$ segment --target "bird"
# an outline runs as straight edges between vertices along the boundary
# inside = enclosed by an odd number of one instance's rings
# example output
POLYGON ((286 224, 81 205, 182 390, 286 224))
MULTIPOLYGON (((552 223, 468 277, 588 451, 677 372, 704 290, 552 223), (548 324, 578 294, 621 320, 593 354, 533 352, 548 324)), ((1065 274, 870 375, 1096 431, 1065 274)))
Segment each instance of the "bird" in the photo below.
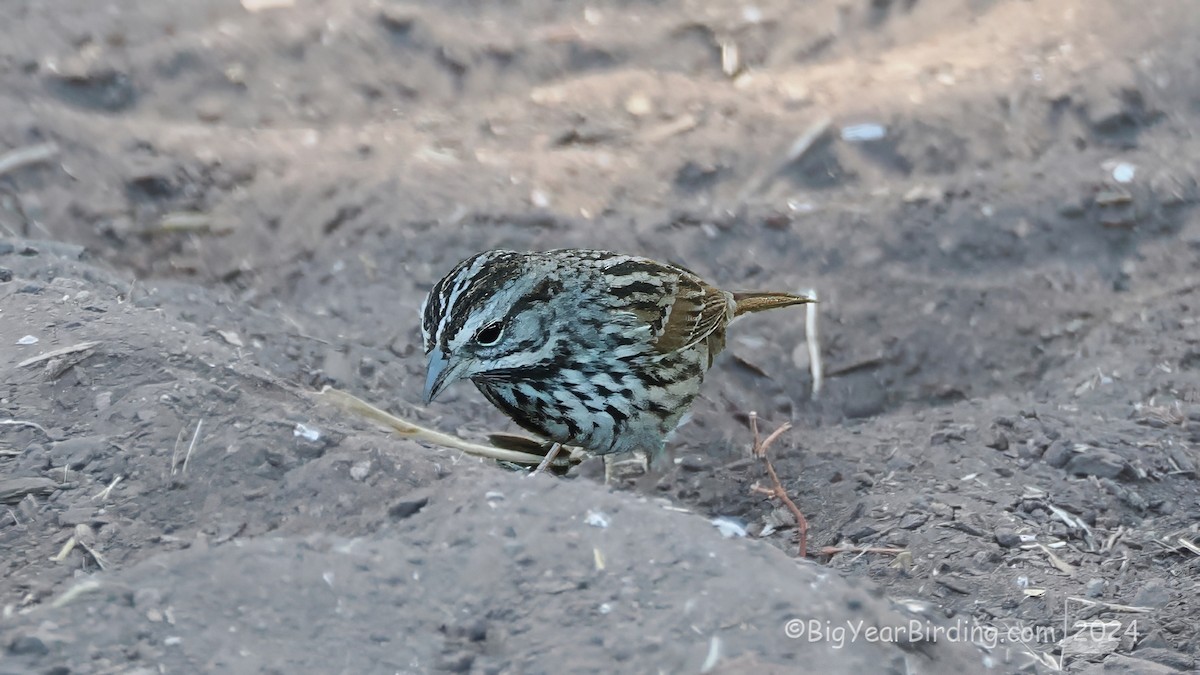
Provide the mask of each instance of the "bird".
POLYGON ((807 295, 781 292, 733 292, 717 288, 686 268, 644 257, 602 250, 573 249, 527 252, 500 249, 480 252, 460 262, 434 284, 421 305, 421 334, 428 365, 422 400, 428 405, 452 383, 469 378, 485 398, 520 426, 554 444, 534 474, 544 469, 563 446, 577 447, 596 456, 644 451, 653 467, 664 455, 666 442, 699 393, 704 376, 726 344, 726 328, 739 316, 813 302, 807 295))

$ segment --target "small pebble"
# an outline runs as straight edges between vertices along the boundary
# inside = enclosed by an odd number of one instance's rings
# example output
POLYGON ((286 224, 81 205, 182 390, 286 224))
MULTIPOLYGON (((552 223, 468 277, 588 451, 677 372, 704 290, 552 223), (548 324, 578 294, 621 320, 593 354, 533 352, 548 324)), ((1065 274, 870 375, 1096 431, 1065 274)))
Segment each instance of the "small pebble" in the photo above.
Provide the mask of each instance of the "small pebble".
POLYGON ((363 460, 352 465, 349 471, 350 477, 354 480, 360 482, 366 479, 370 472, 371 466, 370 460, 363 460))
POLYGON ((995 528, 994 533, 997 543, 1006 548, 1011 548, 1017 546, 1021 543, 1021 538, 1013 528, 1005 526, 995 528))
POLYGON ((886 128, 880 124, 872 123, 863 123, 859 124, 849 125, 842 128, 840 134, 842 140, 848 142, 864 142, 877 141, 883 139, 886 135, 886 128))
POLYGON ((711 522, 718 530, 723 537, 728 538, 743 538, 747 536, 747 531, 743 524, 732 518, 724 516, 713 518, 711 522))
POLYGON ((1114 166, 1111 173, 1113 178, 1116 182, 1124 184, 1132 182, 1136 173, 1136 167, 1130 163, 1124 162, 1120 162, 1114 166))
POLYGON ((297 437, 301 437, 311 442, 317 441, 321 435, 319 430, 310 427, 299 422, 293 430, 293 435, 297 437))
POLYGON ((588 510, 584 523, 592 527, 603 528, 607 528, 610 524, 610 519, 608 515, 601 511, 594 511, 588 510))

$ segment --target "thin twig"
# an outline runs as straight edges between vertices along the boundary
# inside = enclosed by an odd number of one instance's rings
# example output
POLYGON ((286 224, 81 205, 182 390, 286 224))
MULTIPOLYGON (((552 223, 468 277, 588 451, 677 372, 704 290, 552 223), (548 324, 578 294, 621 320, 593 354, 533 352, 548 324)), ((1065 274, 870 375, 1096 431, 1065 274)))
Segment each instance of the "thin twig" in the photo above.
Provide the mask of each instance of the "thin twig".
POLYGON ((831 556, 843 553, 875 553, 893 555, 898 555, 903 553, 908 549, 889 547, 867 547, 827 546, 820 549, 819 555, 826 556, 831 556))
POLYGON ((93 501, 97 499, 103 500, 107 500, 111 492, 115 487, 124 478, 118 474, 109 485, 99 493, 91 498, 93 501))
POLYGON ((561 443, 554 443, 543 459, 529 475, 532 477, 541 473, 547 469, 557 456, 563 447, 561 443))
POLYGON ((9 419, 5 420, 0 420, 0 425, 6 425, 27 427, 36 429, 46 436, 50 436, 48 432, 43 426, 34 422, 22 420, 9 419))
POLYGON ((170 467, 170 474, 175 476, 176 470, 178 453, 181 441, 185 431, 185 427, 181 427, 177 435, 177 439, 173 449, 170 467))
POLYGON ((15 149, 0 155, 0 176, 4 175, 31 165, 48 161, 56 156, 59 152, 59 146, 55 143, 49 142, 15 149))
POLYGON ((1200 547, 1193 543, 1188 541, 1181 536, 1178 539, 1179 544, 1193 553, 1200 556, 1200 547))
POLYGON ((784 423, 777 428, 760 443, 756 412, 750 411, 749 419, 754 441, 753 454, 762 461, 772 484, 771 488, 764 488, 757 485, 753 486, 752 490, 766 494, 781 500, 794 517, 797 528, 797 539, 800 557, 807 557, 807 541, 808 523, 802 512, 790 497, 781 482, 769 458, 768 451, 770 445, 786 431, 791 428, 791 423, 784 423))
POLYGON ((18 368, 34 365, 43 361, 74 353, 90 350, 97 346, 100 343, 96 341, 90 341, 49 351, 29 358, 17 364, 18 368))
POLYGON ((811 399, 816 401, 819 397, 823 381, 823 371, 818 326, 818 297, 816 289, 810 289, 804 294, 813 300, 806 305, 806 328, 805 339, 809 354, 809 362, 812 379, 811 399))
POLYGON ((520 464, 537 465, 544 460, 544 456, 478 444, 465 441, 454 436, 420 426, 390 414, 348 393, 325 386, 319 395, 323 398, 347 410, 358 414, 390 428, 397 434, 456 449, 475 456, 520 464))
POLYGON ((1098 606, 1109 610, 1133 613, 1151 613, 1156 611, 1154 607, 1136 606, 1127 605, 1087 599, 1075 596, 1069 596, 1065 599, 1067 603, 1078 603, 1085 606, 1092 607, 1098 606))
POLYGON ((181 471, 181 473, 186 473, 190 458, 198 439, 203 421, 201 418, 197 423, 192 439, 186 452, 181 471))

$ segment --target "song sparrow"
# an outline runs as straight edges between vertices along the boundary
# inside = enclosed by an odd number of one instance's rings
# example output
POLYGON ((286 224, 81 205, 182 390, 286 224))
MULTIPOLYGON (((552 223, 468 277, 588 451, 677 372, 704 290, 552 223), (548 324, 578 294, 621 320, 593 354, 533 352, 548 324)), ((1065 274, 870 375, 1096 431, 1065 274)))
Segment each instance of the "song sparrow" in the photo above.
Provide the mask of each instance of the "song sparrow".
POLYGON ((429 365, 423 399, 429 403, 452 382, 469 377, 486 398, 524 428, 560 444, 575 446, 600 455, 642 450, 653 460, 699 391, 705 373, 724 346, 726 326, 737 317, 748 313, 811 302, 806 296, 777 292, 733 293, 716 288, 684 268, 644 258, 604 251, 564 249, 545 252, 487 251, 464 260, 433 286, 422 306, 422 334, 429 365))

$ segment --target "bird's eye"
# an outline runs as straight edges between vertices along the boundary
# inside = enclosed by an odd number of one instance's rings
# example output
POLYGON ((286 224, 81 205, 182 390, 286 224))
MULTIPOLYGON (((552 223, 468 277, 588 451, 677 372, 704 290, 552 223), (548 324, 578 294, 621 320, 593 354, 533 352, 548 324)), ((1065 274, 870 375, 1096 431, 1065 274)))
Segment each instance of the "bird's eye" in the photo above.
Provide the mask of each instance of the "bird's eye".
POLYGON ((500 339, 503 327, 500 322, 493 322, 481 328, 476 334, 475 339, 476 343, 482 346, 491 346, 496 344, 500 339))

